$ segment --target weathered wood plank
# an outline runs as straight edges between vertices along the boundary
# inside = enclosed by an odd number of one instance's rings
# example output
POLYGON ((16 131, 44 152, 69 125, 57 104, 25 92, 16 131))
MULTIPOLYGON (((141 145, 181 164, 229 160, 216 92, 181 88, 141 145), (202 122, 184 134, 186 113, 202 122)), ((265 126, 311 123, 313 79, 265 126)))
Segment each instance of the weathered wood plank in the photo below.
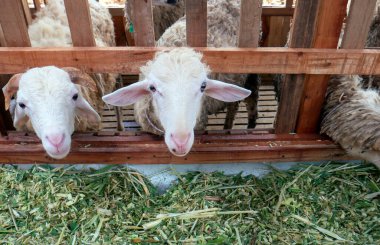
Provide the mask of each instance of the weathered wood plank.
POLYGON ((155 46, 155 39, 153 19, 152 0, 147 0, 143 1, 139 0, 131 0, 131 17, 134 28, 134 41, 136 46, 155 46))
POLYGON ((241 0, 241 12, 240 19, 239 32, 238 47, 248 48, 249 47, 254 48, 258 47, 261 27, 262 2, 262 0, 241 0))
MULTIPOLYGON (((246 49, 232 48, 195 48, 204 54, 204 61, 209 65, 213 72, 236 73, 256 73, 313 74, 380 74, 380 50, 345 50, 323 49, 303 49, 269 48, 246 49)), ((0 74, 16 73, 22 72, 31 67, 51 65, 55 65, 60 67, 69 66, 77 67, 87 72, 111 72, 127 74, 138 74, 140 67, 153 57, 156 51, 170 48, 152 48, 120 47, 104 48, 98 47, 66 48, 0 48, 0 74)))
MULTIPOLYGON (((304 75, 287 75, 282 82, 281 88, 281 95, 278 113, 277 112, 275 131, 277 133, 290 133, 295 131, 303 90, 304 84, 304 75)), ((297 1, 295 10, 294 19, 290 35, 289 47, 294 48, 307 48, 311 47, 315 30, 315 26, 320 0, 313 1, 297 1)))
POLYGON ((193 47, 207 47, 207 0, 186 0, 185 5, 186 3, 186 33, 187 45, 193 47))
POLYGON ((64 0, 66 11, 70 29, 73 46, 80 47, 89 47, 96 46, 93 31, 91 17, 89 8, 89 4, 87 0, 64 0))
POLYGON ((247 134, 231 135, 222 134, 210 135, 197 135, 191 153, 185 157, 179 158, 174 156, 169 153, 161 137, 144 134, 135 136, 121 132, 118 136, 109 136, 73 135, 72 151, 65 160, 53 160, 46 155, 38 139, 34 136, 25 136, 16 133, 0 139, 0 163, 28 163, 32 162, 41 163, 157 163, 191 163, 195 162, 202 163, 239 162, 263 162, 298 161, 343 160, 348 158, 342 149, 325 138, 315 135, 280 135, 252 133, 248 131, 241 131, 247 134), (224 144, 228 142, 228 147, 224 144))
POLYGON ((347 18, 346 25, 344 32, 344 35, 342 39, 342 48, 351 49, 360 49, 364 48, 365 44, 368 34, 373 15, 369 13, 373 13, 376 6, 377 0, 351 0, 350 10, 347 18))
POLYGON ((17 0, 18 1, 12 0, 0 0, 0 23, 5 39, 6 45, 9 47, 26 47, 30 46, 30 42, 27 30, 27 26, 23 11, 23 6, 21 1, 17 0))
MULTIPOLYGON (((299 111, 296 132, 299 133, 310 133, 319 132, 319 120, 323 105, 328 84, 329 76, 323 75, 311 75, 306 77, 304 83, 304 90, 299 111)), ((347 0, 339 0, 333 1, 325 0, 321 0, 318 13, 315 38, 314 43, 312 47, 317 48, 337 48, 343 21, 346 15, 347 0)))

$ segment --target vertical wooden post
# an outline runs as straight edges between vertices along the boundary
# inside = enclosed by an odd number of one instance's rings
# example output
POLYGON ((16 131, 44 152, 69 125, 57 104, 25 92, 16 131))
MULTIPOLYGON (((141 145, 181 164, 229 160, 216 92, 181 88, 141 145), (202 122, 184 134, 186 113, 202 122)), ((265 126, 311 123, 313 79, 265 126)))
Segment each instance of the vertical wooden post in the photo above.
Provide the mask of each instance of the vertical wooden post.
MULTIPOLYGON (((305 76, 303 75, 286 75, 284 81, 282 81, 281 93, 281 97, 276 118, 275 131, 277 133, 289 133, 294 132, 296 125, 302 95, 305 76)), ((318 8, 321 0, 316 0, 314 1, 297 1, 294 14, 294 19, 290 34, 289 48, 308 48, 312 45, 314 29, 316 22, 318 8)))
POLYGON ((370 27, 373 16, 371 13, 373 13, 376 6, 376 0, 351 0, 350 11, 347 19, 343 39, 342 37, 342 42, 341 47, 347 49, 360 49, 364 48, 370 27))
POLYGON ((247 48, 249 47, 254 48, 258 47, 261 27, 262 0, 242 0, 241 3, 240 24, 239 29, 239 39, 238 46, 243 48, 247 48))
POLYGON ((31 25, 30 24, 32 21, 32 16, 30 10, 29 5, 27 0, 22 0, 22 4, 23 8, 24 16, 26 20, 27 25, 31 25))
MULTIPOLYGON (((26 20, 24 14, 22 0, 0 0, 0 38, 1 46, 14 47, 27 47, 31 46, 27 30, 27 25, 26 20)), ((0 133, 5 136, 7 129, 13 129, 13 125, 11 117, 9 111, 5 111, 4 98, 3 94, 0 92, 0 133)), ((1 74, 0 77, 0 89, 6 84, 10 77, 9 75, 1 74)))
POLYGON ((30 42, 27 30, 27 26, 23 11, 23 8, 21 0, 0 0, 0 24, 2 28, 7 46, 12 47, 17 47, 30 46, 30 42))
MULTIPOLYGON (((304 92, 301 101, 301 106, 299 112, 296 133, 317 133, 319 130, 319 121, 329 80, 329 75, 311 75, 306 77, 304 84, 304 92)), ((338 43, 343 21, 346 15, 347 0, 336 0, 332 1, 328 0, 321 0, 318 13, 315 37, 313 48, 337 48, 338 43)))
POLYGON ((207 47, 207 0, 186 0, 186 31, 187 45, 193 47, 207 47))
POLYGON ((89 7, 88 0, 64 0, 65 7, 69 25, 70 29, 73 46, 80 47, 96 46, 93 31, 90 12, 89 7))
POLYGON ((136 46, 155 46, 155 40, 153 20, 152 4, 152 0, 147 0, 143 1, 139 0, 127 0, 131 2, 131 17, 134 28, 134 38, 136 46))

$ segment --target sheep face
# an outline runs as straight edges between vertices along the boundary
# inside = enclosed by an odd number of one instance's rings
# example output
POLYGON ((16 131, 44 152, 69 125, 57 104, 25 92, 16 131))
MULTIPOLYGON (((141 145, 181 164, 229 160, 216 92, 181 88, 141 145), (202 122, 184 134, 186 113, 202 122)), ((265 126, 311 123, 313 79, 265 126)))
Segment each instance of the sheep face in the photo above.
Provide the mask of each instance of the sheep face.
POLYGON ((208 79, 207 75, 209 71, 207 65, 201 62, 202 55, 188 48, 178 48, 168 52, 161 52, 156 55, 155 59, 142 68, 145 79, 127 87, 123 88, 103 97, 103 100, 107 103, 118 106, 122 106, 132 104, 149 95, 155 112, 146 112, 146 117, 153 116, 148 114, 154 113, 154 117, 158 119, 165 133, 165 142, 171 153, 177 156, 185 156, 190 150, 194 141, 194 128, 201 111, 202 101, 206 95, 223 101, 230 102, 237 101, 243 99, 249 95, 250 91, 234 85, 215 80, 208 79))
POLYGON ((90 121, 99 121, 100 119, 97 113, 82 96, 77 86, 73 82, 69 74, 65 70, 50 66, 52 67, 34 68, 29 70, 23 74, 19 74, 17 78, 9 81, 3 89, 7 105, 13 93, 17 93, 15 106, 13 112, 14 126, 21 129, 29 120, 36 134, 41 140, 44 148, 49 155, 53 158, 60 159, 65 157, 69 153, 71 144, 71 135, 74 130, 74 123, 76 114, 84 116, 90 121))

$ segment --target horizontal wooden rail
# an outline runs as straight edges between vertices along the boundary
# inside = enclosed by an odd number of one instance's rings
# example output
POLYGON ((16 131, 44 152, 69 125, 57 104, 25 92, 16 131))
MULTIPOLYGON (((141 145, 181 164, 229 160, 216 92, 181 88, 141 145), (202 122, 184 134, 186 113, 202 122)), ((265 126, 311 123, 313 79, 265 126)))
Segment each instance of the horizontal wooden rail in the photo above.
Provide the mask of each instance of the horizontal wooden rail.
MULTIPOLYGON (((380 50, 351 50, 319 49, 263 48, 195 48, 203 53, 205 62, 209 65, 213 72, 235 73, 308 74, 380 74, 380 50)), ((77 67, 87 72, 112 72, 128 74, 138 74, 140 67, 153 57, 155 52, 170 48, 138 47, 124 47, 102 48, 97 47, 65 48, 16 48, 1 47, 0 52, 0 74, 18 73, 32 67, 55 65, 60 67, 69 66, 77 67)))
POLYGON ((278 135, 252 130, 237 133, 233 130, 230 135, 223 131, 207 133, 196 136, 194 145, 190 154, 183 158, 176 157, 169 153, 163 139, 160 137, 144 133, 118 132, 116 136, 110 133, 94 135, 93 133, 85 134, 77 134, 73 136, 72 151, 65 160, 53 160, 46 155, 38 138, 33 135, 29 136, 18 132, 10 132, 9 136, 0 138, 0 163, 134 163, 138 164, 189 163, 251 162, 276 162, 299 161, 342 160, 350 159, 341 148, 326 138, 316 135, 292 135, 288 134, 278 135))

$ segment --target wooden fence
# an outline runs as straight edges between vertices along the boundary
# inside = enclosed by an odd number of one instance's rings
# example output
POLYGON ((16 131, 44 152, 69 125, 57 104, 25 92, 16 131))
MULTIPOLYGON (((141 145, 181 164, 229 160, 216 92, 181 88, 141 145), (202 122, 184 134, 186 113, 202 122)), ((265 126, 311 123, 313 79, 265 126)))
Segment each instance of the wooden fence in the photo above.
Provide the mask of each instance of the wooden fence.
MULTIPOLYGON (((235 130, 198 132, 191 153, 183 158, 175 157, 168 152, 162 138, 141 132, 99 132, 73 135, 72 152, 62 161, 53 160, 46 156, 38 138, 33 135, 11 131, 6 113, 1 105, 0 129, 3 135, 0 139, 0 162, 7 163, 53 162, 64 163, 193 163, 306 161, 350 159, 342 149, 326 137, 319 135, 319 121, 330 74, 380 74, 379 50, 363 50, 371 19, 377 0, 352 0, 347 18, 341 49, 337 50, 339 36, 346 13, 347 0, 298 0, 294 12, 289 48, 257 48, 260 21, 262 13, 261 0, 241 0, 242 7, 238 48, 205 48, 207 39, 207 0, 186 0, 187 44, 204 53, 204 59, 214 72, 235 73, 278 73, 287 74, 283 88, 274 130, 235 130)), ((30 67, 49 65, 77 67, 88 72, 114 72, 126 74, 137 74, 139 67, 147 62, 159 48, 150 47, 154 44, 153 22, 151 14, 152 1, 133 0, 134 11, 139 13, 134 19, 136 47, 119 47, 105 48, 93 47, 94 43, 87 0, 64 0, 74 44, 74 48, 31 48, 27 30, 27 21, 22 0, 0 0, 0 60, 0 74, 10 74, 24 71, 30 67)))

